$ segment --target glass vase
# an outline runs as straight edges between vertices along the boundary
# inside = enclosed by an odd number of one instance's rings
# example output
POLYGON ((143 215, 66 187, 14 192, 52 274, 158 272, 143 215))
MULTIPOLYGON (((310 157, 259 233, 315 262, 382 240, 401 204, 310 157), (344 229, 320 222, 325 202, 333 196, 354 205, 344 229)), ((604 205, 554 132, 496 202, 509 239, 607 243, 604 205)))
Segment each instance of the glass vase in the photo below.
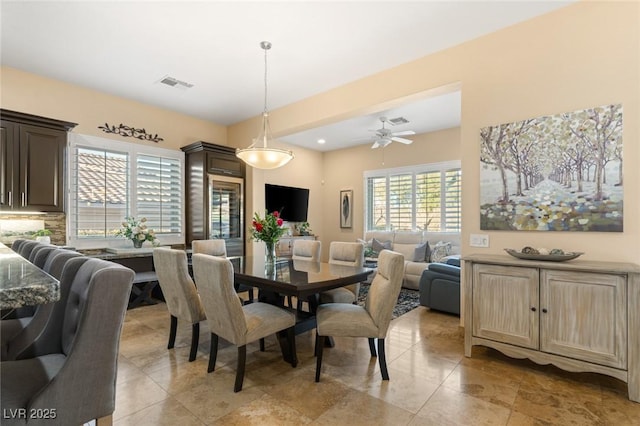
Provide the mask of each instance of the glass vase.
POLYGON ((265 264, 270 265, 271 265, 275 264, 276 260, 276 249, 277 241, 275 242, 269 242, 265 241, 265 264))
POLYGON ((144 241, 136 239, 133 239, 132 241, 135 248, 141 248, 144 242, 144 241))

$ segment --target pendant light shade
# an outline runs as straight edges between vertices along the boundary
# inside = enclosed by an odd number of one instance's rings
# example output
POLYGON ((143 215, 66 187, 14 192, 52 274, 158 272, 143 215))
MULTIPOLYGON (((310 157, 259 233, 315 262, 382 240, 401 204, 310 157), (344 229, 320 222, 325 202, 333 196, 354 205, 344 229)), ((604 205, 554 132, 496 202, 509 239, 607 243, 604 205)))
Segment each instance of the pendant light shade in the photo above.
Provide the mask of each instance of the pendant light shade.
POLYGON ((294 158, 292 151, 268 147, 268 143, 273 141, 269 124, 269 116, 267 106, 267 52, 271 47, 271 42, 263 41, 260 45, 265 52, 265 70, 264 79, 265 83, 264 110, 262 118, 262 125, 258 137, 254 139, 252 145, 247 148, 236 150, 236 156, 250 166, 259 169, 274 169, 283 166, 294 158))

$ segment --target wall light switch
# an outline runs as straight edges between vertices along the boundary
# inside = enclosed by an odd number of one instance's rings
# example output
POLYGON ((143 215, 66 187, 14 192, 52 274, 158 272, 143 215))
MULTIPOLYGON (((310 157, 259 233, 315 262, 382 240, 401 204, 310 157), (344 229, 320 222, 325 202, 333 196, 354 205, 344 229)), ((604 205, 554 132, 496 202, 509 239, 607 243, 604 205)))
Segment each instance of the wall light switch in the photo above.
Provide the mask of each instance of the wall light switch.
POLYGON ((471 234, 470 237, 470 246, 475 247, 489 247, 489 236, 486 234, 471 234))

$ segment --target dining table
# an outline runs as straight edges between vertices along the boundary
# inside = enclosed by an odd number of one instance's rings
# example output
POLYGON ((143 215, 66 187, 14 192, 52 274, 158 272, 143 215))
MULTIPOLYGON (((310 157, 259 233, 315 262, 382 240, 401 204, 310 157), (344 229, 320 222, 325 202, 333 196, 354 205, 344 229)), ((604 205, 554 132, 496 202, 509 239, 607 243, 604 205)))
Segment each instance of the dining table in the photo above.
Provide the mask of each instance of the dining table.
MULTIPOLYGON (((287 258, 278 258, 274 263, 266 263, 264 256, 229 257, 234 269, 234 279, 236 287, 241 284, 259 289, 258 300, 292 310, 296 315, 295 333, 299 334, 312 329, 316 327, 315 315, 319 299, 319 294, 324 291, 365 281, 370 274, 374 272, 373 268, 342 265, 287 258), (297 310, 292 307, 285 307, 284 301, 287 296, 292 296, 308 303, 308 311, 297 310)), ((288 362, 294 361, 296 354, 290 354, 286 338, 286 331, 278 334, 278 339, 284 359, 288 362)), ((329 339, 328 345, 333 345, 329 339)))
POLYGON ((59 281, 0 242, 0 309, 11 309, 54 302, 60 299, 60 288, 59 281))

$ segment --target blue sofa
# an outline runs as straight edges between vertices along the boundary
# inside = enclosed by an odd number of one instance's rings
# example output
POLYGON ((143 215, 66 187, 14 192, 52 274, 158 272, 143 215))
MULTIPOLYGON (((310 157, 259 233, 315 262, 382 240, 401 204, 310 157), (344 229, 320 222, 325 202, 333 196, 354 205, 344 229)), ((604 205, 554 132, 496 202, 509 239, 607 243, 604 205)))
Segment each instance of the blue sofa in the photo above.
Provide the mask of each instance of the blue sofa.
POLYGON ((460 258, 448 259, 446 263, 431 263, 428 269, 424 270, 419 281, 420 299, 420 304, 428 308, 453 314, 460 316, 460 258))

